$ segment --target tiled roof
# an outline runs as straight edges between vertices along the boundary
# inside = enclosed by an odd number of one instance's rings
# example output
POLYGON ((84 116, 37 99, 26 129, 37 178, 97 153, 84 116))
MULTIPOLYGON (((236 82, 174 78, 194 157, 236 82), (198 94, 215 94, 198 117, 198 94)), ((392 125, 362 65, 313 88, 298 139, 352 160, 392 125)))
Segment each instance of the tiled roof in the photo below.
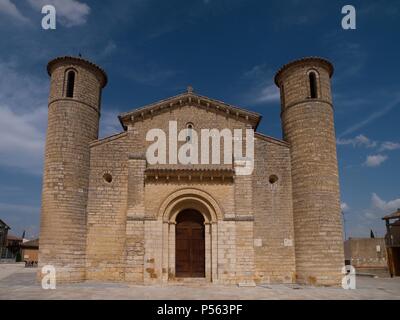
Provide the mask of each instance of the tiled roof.
POLYGON ((282 66, 278 71, 275 76, 275 82, 279 87, 278 81, 279 77, 283 71, 284 70, 294 65, 299 64, 306 62, 313 61, 318 61, 327 64, 330 70, 329 71, 330 76, 332 76, 334 71, 334 67, 330 61, 324 58, 320 57, 316 57, 310 56, 311 57, 306 57, 298 59, 295 60, 282 66))

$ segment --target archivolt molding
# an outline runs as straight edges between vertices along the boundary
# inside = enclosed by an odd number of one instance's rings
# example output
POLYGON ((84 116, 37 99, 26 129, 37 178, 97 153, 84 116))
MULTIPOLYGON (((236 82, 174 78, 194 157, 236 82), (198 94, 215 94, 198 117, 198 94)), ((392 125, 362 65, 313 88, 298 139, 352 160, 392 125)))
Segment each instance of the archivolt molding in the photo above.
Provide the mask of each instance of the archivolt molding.
POLYGON ((163 222, 175 223, 177 215, 184 209, 194 209, 199 211, 204 217, 206 223, 214 223, 223 218, 224 214, 220 206, 216 200, 207 193, 201 190, 192 188, 186 188, 174 192, 165 199, 160 207, 158 216, 163 218, 163 222))

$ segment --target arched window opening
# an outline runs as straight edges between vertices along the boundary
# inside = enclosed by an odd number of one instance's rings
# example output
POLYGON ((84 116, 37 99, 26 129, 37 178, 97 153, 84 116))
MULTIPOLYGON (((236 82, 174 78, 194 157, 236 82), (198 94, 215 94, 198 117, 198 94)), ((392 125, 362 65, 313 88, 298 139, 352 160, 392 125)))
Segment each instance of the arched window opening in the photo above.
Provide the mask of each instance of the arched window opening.
POLYGON ((192 140, 193 131, 194 127, 192 123, 188 123, 186 126, 187 132, 186 142, 191 142, 192 140))
POLYGON ((313 99, 314 99, 318 98, 318 91, 317 78, 315 72, 310 72, 309 75, 310 94, 310 98, 313 99))
POLYGON ((281 100, 282 106, 285 106, 285 91, 283 82, 280 86, 280 90, 281 100))
POLYGON ((74 94, 75 75, 75 72, 73 71, 69 71, 67 75, 67 82, 66 97, 71 98, 73 98, 74 94))

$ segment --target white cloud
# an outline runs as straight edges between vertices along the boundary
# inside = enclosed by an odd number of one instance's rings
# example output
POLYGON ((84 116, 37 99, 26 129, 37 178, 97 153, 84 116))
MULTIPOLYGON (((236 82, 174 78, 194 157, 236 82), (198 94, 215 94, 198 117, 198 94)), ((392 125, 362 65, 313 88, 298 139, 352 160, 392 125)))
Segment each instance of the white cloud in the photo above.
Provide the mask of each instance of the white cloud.
POLYGON ((379 111, 374 112, 364 119, 359 122, 352 125, 339 135, 339 137, 342 137, 346 135, 354 132, 367 125, 374 122, 374 121, 390 112, 392 109, 400 104, 400 97, 397 96, 395 99, 382 108, 379 109, 379 111))
POLYGON ((85 24, 90 13, 90 7, 85 3, 83 3, 77 0, 27 0, 30 5, 37 10, 41 10, 44 5, 53 5, 56 9, 57 18, 59 22, 63 25, 67 27, 79 26, 85 24))
POLYGON ((255 98, 256 102, 261 103, 275 102, 280 100, 280 94, 279 89, 273 84, 269 84, 271 85, 267 85, 261 89, 255 98))
POLYGON ((47 113, 47 107, 43 107, 29 113, 18 114, 6 106, 0 104, 0 165, 17 168, 21 169, 30 173, 41 174, 43 160, 44 150, 45 132, 37 123, 46 123, 47 113))
POLYGON ((386 201, 379 197, 376 193, 372 193, 369 207, 359 212, 352 210, 351 211, 346 220, 347 220, 346 226, 348 231, 348 235, 352 237, 368 237, 372 228, 376 236, 384 236, 386 232, 385 224, 381 218, 396 211, 400 206, 400 198, 395 199, 386 201))
POLYGON ((48 85, 44 83, 43 79, 34 77, 18 70, 18 64, 10 62, 0 62, 0 72, 2 75, 0 82, 0 165, 3 166, 16 168, 34 174, 41 174, 44 152, 45 134, 47 123, 47 107, 48 85))
POLYGON ((386 213, 391 213, 395 211, 399 208, 400 208, 400 198, 388 201, 383 200, 375 193, 373 193, 371 198, 372 206, 386 213))
POLYGON ((385 215, 390 214, 394 212, 399 208, 400 208, 400 198, 395 199, 387 201, 386 201, 382 199, 375 193, 373 193, 371 197, 371 206, 369 209, 365 210, 365 217, 369 219, 376 219, 381 218, 385 215))
POLYGON ((345 202, 341 203, 341 208, 342 212, 346 213, 347 212, 351 209, 350 208, 347 203, 343 203, 345 202))
POLYGON ((102 115, 100 121, 100 135, 99 133, 100 138, 103 138, 122 132, 123 130, 119 121, 118 116, 121 113, 117 110, 115 110, 105 107, 103 108, 105 111, 102 112, 102 115))
POLYGON ((379 150, 380 152, 385 151, 391 151, 395 150, 400 149, 400 143, 393 142, 387 141, 388 142, 383 142, 379 150))
POLYGON ((18 112, 22 111, 25 112, 36 109, 37 106, 47 105, 47 99, 49 88, 49 82, 44 72, 43 73, 43 77, 38 78, 19 71, 19 64, 15 62, 5 62, 0 60, 0 74, 2 75, 0 78, 0 105, 5 106, 10 106, 14 112, 18 112))
POLYGON ((111 54, 117 49, 117 45, 112 41, 110 40, 107 44, 103 51, 102 52, 102 56, 107 56, 111 54))
POLYGON ((337 139, 337 144, 340 145, 351 145, 354 147, 361 147, 372 148, 377 146, 377 142, 375 141, 370 140, 369 138, 364 135, 361 134, 351 139, 337 139))
POLYGON ((16 21, 24 23, 28 23, 29 19, 22 14, 16 6, 11 0, 0 0, 0 13, 1 13, 12 18, 16 21))
POLYGON ((388 156, 377 154, 379 155, 373 155, 367 156, 367 158, 364 164, 365 166, 370 167, 377 167, 379 166, 388 159, 388 156))
POLYGON ((273 74, 274 73, 266 63, 255 65, 255 66, 243 73, 243 78, 251 82, 251 88, 247 94, 246 92, 246 100, 250 100, 251 103, 257 103, 255 104, 276 102, 280 100, 280 95, 279 88, 272 82, 273 74))
POLYGON ((253 66, 252 68, 244 73, 244 77, 249 78, 258 79, 262 80, 262 79, 266 80, 265 79, 271 76, 272 77, 273 72, 268 66, 265 62, 264 64, 261 64, 253 66))

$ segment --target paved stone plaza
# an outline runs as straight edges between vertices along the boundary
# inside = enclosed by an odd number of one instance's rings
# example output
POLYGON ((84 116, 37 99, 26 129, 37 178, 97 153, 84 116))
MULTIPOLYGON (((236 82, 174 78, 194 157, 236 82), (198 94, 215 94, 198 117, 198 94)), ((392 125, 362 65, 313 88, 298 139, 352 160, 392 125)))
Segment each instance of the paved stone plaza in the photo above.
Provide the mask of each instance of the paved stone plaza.
POLYGON ((349 300, 354 299, 400 299, 400 278, 377 279, 368 277, 358 277, 357 282, 357 290, 346 290, 335 288, 317 288, 294 285, 273 285, 252 287, 222 286, 212 285, 208 286, 192 285, 141 286, 118 283, 88 282, 70 285, 59 285, 56 290, 43 290, 35 280, 35 273, 38 269, 27 269, 21 264, 15 265, 0 265, 0 299, 58 299, 62 300, 69 299, 175 299, 179 300, 186 299, 208 299, 212 300, 225 299, 231 300, 244 299, 335 299, 349 300))

